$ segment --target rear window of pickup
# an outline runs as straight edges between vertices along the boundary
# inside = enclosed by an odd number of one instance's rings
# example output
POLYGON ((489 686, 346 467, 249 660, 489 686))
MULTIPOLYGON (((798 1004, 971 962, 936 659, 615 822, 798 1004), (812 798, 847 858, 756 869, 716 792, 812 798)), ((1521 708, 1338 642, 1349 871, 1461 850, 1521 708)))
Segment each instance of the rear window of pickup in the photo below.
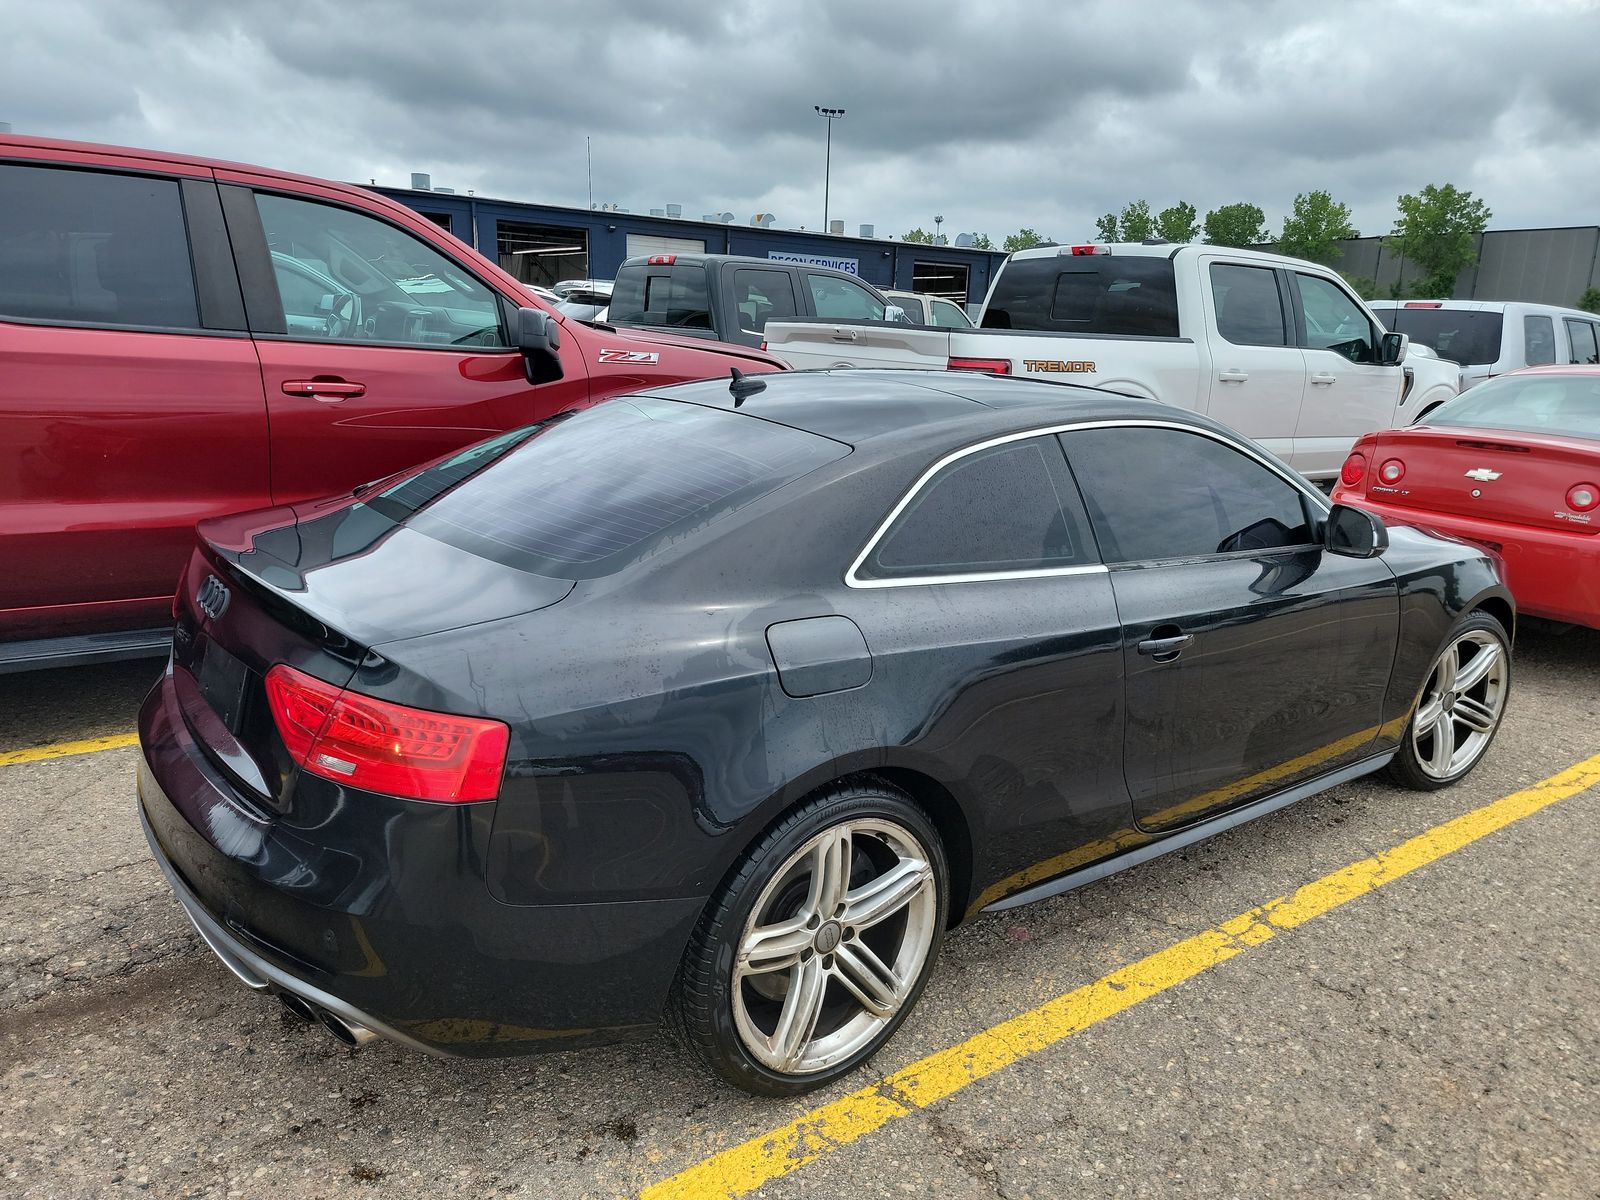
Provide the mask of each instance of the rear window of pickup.
POLYGON ((1179 337, 1174 267, 1171 258, 1148 256, 1084 255, 1013 260, 1003 266, 983 315, 983 327, 1024 331, 1157 337, 1179 337))

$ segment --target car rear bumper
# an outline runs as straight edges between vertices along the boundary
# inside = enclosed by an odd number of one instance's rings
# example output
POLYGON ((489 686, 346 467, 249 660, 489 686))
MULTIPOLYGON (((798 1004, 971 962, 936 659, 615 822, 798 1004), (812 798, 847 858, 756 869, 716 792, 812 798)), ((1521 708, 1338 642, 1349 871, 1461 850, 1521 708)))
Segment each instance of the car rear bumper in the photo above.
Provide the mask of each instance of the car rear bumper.
POLYGON ((1388 523, 1411 526, 1457 538, 1493 551, 1502 561, 1507 584, 1515 599, 1519 615, 1600 627, 1600 536, 1537 529, 1455 515, 1420 511, 1374 500, 1338 488, 1332 499, 1376 513, 1388 523))
POLYGON ((139 721, 143 756, 136 779, 140 816, 154 856, 203 940, 236 977, 252 989, 286 994, 344 1023, 407 1046, 445 1056, 494 1057, 646 1036, 656 1028, 670 984, 703 902, 700 898, 534 906, 502 904, 483 883, 481 846, 467 809, 491 807, 393 804, 371 823, 363 856, 334 829, 296 829, 249 804, 199 745, 181 713, 170 670, 145 702, 139 721))

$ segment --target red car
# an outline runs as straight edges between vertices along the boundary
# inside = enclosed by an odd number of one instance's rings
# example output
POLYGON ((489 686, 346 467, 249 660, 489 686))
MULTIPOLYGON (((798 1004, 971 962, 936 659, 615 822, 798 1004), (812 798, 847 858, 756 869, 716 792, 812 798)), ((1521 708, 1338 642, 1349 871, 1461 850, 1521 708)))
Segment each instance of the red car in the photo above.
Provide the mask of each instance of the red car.
POLYGON ((779 361, 759 352, 649 331, 610 331, 561 317, 505 271, 412 210, 359 188, 249 166, 143 151, 0 134, 0 671, 165 651, 174 585, 201 518, 342 492, 498 433, 632 389, 718 375, 784 369, 779 361))
POLYGON ((1600 367, 1554 366, 1523 370, 1490 379, 1430 413, 1423 424, 1368 434, 1355 443, 1332 499, 1375 512, 1389 522, 1419 526, 1488 547, 1501 557, 1520 613, 1600 629, 1600 367))

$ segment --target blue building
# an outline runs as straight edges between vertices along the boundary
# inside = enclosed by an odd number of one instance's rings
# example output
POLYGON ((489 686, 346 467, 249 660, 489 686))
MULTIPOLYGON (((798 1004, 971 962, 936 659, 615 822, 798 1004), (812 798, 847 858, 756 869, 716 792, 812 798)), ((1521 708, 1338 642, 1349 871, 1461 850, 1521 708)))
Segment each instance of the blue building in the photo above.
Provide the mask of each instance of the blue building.
POLYGON ((708 252, 805 261, 849 270, 877 287, 940 295, 964 305, 981 303, 1004 253, 899 242, 870 236, 872 227, 862 227, 865 237, 774 229, 758 225, 554 206, 468 196, 436 190, 375 187, 376 191, 420 212, 498 263, 519 280, 547 286, 565 278, 611 279, 624 259, 637 254, 708 252))

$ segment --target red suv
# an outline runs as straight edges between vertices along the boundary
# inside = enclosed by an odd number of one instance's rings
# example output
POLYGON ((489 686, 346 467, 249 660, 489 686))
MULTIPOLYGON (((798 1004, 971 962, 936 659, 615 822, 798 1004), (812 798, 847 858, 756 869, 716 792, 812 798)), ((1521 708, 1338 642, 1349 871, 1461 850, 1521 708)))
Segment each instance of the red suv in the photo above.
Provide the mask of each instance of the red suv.
POLYGON ((638 329, 621 332, 568 320, 545 306, 514 278, 419 214, 360 188, 241 165, 128 149, 0 135, 0 565, 0 671, 126 657, 165 649, 173 589, 200 518, 301 501, 355 487, 497 433, 628 390, 717 375, 783 369, 780 361, 752 351, 638 329))

